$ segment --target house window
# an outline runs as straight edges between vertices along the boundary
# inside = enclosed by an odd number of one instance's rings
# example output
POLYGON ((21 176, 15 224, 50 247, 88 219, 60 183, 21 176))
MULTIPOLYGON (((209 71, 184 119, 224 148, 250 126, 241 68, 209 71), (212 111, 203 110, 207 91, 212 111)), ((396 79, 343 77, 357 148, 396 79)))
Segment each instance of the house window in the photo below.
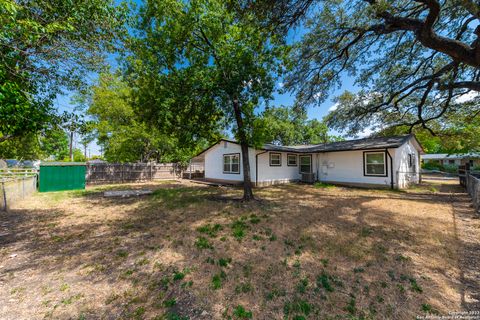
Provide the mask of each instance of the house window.
POLYGON ((240 156, 239 152, 234 154, 225 154, 223 157, 223 173, 232 174, 239 174, 240 172, 240 164, 239 166, 240 160, 240 156))
POLYGON ((300 173, 311 173, 311 156, 309 155, 307 156, 300 156, 300 173))
POLYGON ((287 165, 290 166, 297 166, 297 155, 293 154, 287 154, 287 165))
POLYGON ((281 153, 270 153, 270 166, 281 166, 281 153))
POLYGON ((448 160, 449 164, 455 164, 455 160, 448 160))
POLYGON ((364 176, 386 176, 386 161, 385 152, 364 152, 364 176))
POLYGON ((415 154, 408 154, 408 164, 409 168, 410 168, 414 167, 415 163, 415 154))

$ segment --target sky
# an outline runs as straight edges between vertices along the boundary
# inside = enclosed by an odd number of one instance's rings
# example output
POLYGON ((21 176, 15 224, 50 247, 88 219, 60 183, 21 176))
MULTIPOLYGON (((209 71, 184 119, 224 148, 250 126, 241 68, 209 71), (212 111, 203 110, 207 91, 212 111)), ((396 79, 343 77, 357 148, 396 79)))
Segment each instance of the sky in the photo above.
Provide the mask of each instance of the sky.
MULTIPOLYGON (((307 109, 307 114, 309 119, 316 119, 321 120, 331 110, 335 108, 335 103, 331 100, 346 90, 354 92, 359 89, 354 85, 354 79, 345 74, 341 78, 342 87, 333 91, 325 102, 318 106, 312 106, 307 109)), ((65 94, 57 97, 54 104, 60 113, 64 111, 72 112, 75 106, 71 102, 72 92, 66 92, 65 94)), ((273 100, 268 104, 272 106, 278 106, 282 105, 287 106, 292 106, 295 101, 295 93, 285 93, 281 94, 277 92, 273 95, 273 100)), ((287 43, 291 44, 300 40, 307 30, 302 27, 299 27, 290 31, 287 37, 287 43)), ((101 149, 94 141, 87 147, 87 153, 89 156, 101 155, 101 149)), ((112 54, 107 56, 107 63, 111 66, 112 70, 116 68, 118 64, 117 59, 117 55, 112 54)), ((88 81, 90 83, 95 83, 97 79, 97 74, 90 74, 88 81)), ((283 84, 279 79, 276 85, 277 90, 282 88, 283 84)), ((367 129, 367 130, 358 136, 362 137, 371 133, 371 131, 367 129)), ((331 135, 341 135, 341 132, 330 130, 331 135)), ((81 145, 74 139, 74 146, 81 149, 81 145)), ((137 3, 142 0, 136 0, 137 3)))

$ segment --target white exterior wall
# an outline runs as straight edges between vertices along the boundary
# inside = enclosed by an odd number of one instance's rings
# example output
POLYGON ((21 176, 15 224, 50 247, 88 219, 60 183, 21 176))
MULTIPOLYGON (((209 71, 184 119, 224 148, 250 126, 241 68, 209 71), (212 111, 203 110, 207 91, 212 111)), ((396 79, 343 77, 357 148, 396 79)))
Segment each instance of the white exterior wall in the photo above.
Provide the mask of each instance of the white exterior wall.
MULTIPOLYGON (((239 182, 243 181, 243 162, 241 152, 241 148, 239 144, 233 143, 226 141, 220 141, 219 143, 208 150, 205 154, 205 179, 222 180, 229 180, 239 182), (223 154, 240 153, 240 174, 235 174, 223 173, 223 154)), ((255 156, 256 150, 252 148, 249 148, 249 161, 250 165, 251 181, 255 183, 255 156)))
POLYGON ((409 184, 414 183, 419 183, 420 171, 420 156, 419 151, 415 145, 411 138, 409 141, 398 148, 395 149, 394 164, 394 172, 398 188, 406 188, 409 184), (415 158, 415 163, 413 167, 409 167, 409 154, 414 154, 415 158))
POLYGON ((461 165, 461 159, 443 159, 442 161, 443 165, 457 165, 457 166, 461 165), (454 162, 453 164, 449 162, 451 161, 449 160, 453 160, 454 162))
MULTIPOLYGON (((291 182, 291 181, 300 180, 300 175, 299 171, 300 161, 297 153, 297 166, 287 166, 287 152, 272 152, 281 154, 281 166, 270 166, 270 152, 266 152, 258 154, 258 180, 259 184, 273 184, 291 182)), ((312 171, 314 171, 314 162, 312 159, 312 171)))
MULTIPOLYGON (((241 155, 241 149, 240 145, 226 141, 222 141, 214 146, 205 153, 205 178, 213 180, 223 180, 237 182, 243 181, 243 163, 241 155), (223 173, 223 154, 240 153, 240 174, 235 174, 223 173)), ((297 166, 287 166, 287 153, 281 153, 281 166, 270 166, 269 161, 269 153, 262 150, 256 150, 249 147, 249 153, 251 177, 251 182, 256 183, 256 159, 255 155, 258 154, 258 169, 259 173, 258 184, 272 184, 289 182, 300 179, 299 166, 299 160, 297 157, 297 166)), ((312 170, 314 170, 314 163, 312 163, 312 170)))
MULTIPOLYGON (((387 166, 387 172, 388 176, 384 177, 374 176, 364 176, 364 171, 363 150, 356 151, 349 151, 329 152, 318 154, 318 164, 317 175, 320 181, 327 182, 348 184, 349 183, 358 184, 390 186, 391 182, 390 177, 390 160, 388 156, 386 156, 387 166)), ((370 151, 377 151, 384 152, 386 149, 381 149, 377 150, 367 150, 370 151)), ((394 149, 389 149, 390 155, 394 149)))
MULTIPOLYGON (((324 182, 366 185, 391 187, 391 164, 389 156, 386 156, 387 166, 387 176, 364 176, 364 150, 357 151, 343 151, 312 154, 312 170, 315 174, 316 179, 324 182)), ((239 182, 243 182, 243 169, 240 145, 226 141, 222 141, 205 152, 205 179, 239 182), (240 174, 223 174, 223 154, 240 153, 240 174)), ((287 152, 274 152, 281 154, 281 166, 269 166, 269 151, 257 150, 249 147, 249 153, 251 176, 251 182, 256 183, 256 154, 258 154, 258 183, 266 185, 300 180, 301 176, 299 172, 300 154, 297 154, 297 166, 287 166, 287 152)), ((420 175, 420 161, 419 146, 413 138, 400 147, 387 150, 393 159, 393 180, 395 188, 405 188, 411 183, 418 183, 420 175), (408 167, 408 157, 410 153, 415 154, 416 163, 414 167, 408 167)), ((384 152, 386 149, 378 149, 373 151, 384 152)))

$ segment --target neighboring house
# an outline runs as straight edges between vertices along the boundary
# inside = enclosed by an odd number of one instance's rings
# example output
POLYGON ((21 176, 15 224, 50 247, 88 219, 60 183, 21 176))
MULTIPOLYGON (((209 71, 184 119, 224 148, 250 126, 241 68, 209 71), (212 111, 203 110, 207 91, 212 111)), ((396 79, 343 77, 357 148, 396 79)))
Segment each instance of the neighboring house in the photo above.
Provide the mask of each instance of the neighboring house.
MULTIPOLYGON (((402 136, 369 138, 305 146, 280 146, 268 144, 258 149, 249 147, 249 158, 252 184, 259 186, 298 181, 319 181, 330 183, 357 186, 363 186, 399 188, 405 188, 411 183, 418 183, 420 179, 420 156, 423 152, 422 147, 412 134, 402 136)), ((243 183, 243 171, 240 145, 234 141, 222 139, 199 154, 192 160, 204 162, 206 180, 221 183, 243 183)))
POLYGON ((107 164, 107 161, 100 159, 91 159, 93 160, 89 160, 88 159, 87 164, 107 164))
POLYGON ((471 153, 457 154, 424 154, 421 158, 424 163, 436 163, 442 165, 450 165, 455 166, 464 165, 468 162, 472 168, 473 167, 480 166, 480 153, 475 153, 471 153))

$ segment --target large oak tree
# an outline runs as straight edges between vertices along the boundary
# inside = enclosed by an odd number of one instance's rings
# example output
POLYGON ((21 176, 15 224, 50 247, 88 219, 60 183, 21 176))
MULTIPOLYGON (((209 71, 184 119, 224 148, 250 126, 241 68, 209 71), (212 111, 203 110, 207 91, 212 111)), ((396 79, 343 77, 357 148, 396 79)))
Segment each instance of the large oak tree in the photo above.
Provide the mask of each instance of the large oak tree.
POLYGON ((277 30, 284 31, 299 22, 305 29, 306 33, 292 51, 291 75, 286 83, 290 89, 296 92, 298 103, 303 106, 321 104, 334 89, 340 86, 342 76, 355 77, 356 83, 362 90, 357 94, 347 93, 339 99, 339 106, 328 118, 330 125, 339 130, 347 129, 351 135, 369 127, 407 126, 410 130, 418 126, 430 130, 429 123, 442 123, 445 127, 461 118, 467 121, 479 116, 480 66, 480 3, 467 0, 402 0, 392 1, 370 0, 339 1, 333 0, 260 0, 256 1, 245 1, 240 8, 246 12, 253 10, 277 30))
POLYGON ((135 34, 130 47, 133 53, 129 58, 126 69, 136 89, 132 94, 139 114, 162 130, 166 129, 176 135, 190 136, 198 138, 209 134, 215 128, 223 124, 232 129, 241 146, 244 187, 244 200, 253 199, 249 161, 249 147, 252 143, 252 131, 255 108, 270 98, 273 92, 281 48, 267 32, 257 24, 254 16, 246 14, 240 18, 234 10, 229 9, 228 1, 216 0, 196 0, 192 1, 170 0, 149 0, 141 10, 135 34))

